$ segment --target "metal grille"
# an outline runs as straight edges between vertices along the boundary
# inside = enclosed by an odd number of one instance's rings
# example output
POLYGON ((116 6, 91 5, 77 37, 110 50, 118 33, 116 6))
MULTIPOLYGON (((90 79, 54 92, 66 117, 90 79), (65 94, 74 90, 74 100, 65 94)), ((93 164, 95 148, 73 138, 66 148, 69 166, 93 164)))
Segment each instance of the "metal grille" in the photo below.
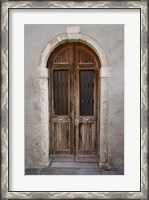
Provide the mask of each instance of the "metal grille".
POLYGON ((80 115, 93 115, 94 99, 94 71, 92 70, 80 70, 80 115))
POLYGON ((54 70, 53 80, 54 84, 54 105, 55 115, 68 115, 68 70, 54 70))

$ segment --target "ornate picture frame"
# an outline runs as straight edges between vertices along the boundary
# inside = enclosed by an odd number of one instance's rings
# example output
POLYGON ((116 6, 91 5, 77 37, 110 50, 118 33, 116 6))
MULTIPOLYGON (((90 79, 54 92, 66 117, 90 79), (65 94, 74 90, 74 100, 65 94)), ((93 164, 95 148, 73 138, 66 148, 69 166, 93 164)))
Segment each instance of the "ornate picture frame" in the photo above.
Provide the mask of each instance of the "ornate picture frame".
POLYGON ((148 84, 147 80, 148 74, 148 44, 147 40, 148 36, 148 1, 123 1, 119 2, 107 1, 83 1, 79 2, 73 1, 49 1, 45 2, 23 1, 3 1, 1 4, 1 39, 2 37, 1 46, 1 74, 2 78, 1 87, 1 109, 2 113, 1 118, 1 157, 1 199, 40 199, 38 198, 47 199, 73 199, 77 198, 92 199, 118 199, 116 198, 125 199, 148 199, 148 163, 147 159, 148 155, 148 123, 147 119, 148 113, 148 84), (9 19, 9 9, 19 9, 21 8, 25 9, 28 8, 39 8, 68 8, 66 9, 75 8, 90 8, 88 9, 97 8, 104 8, 109 9, 114 8, 119 9, 140 9, 141 17, 141 79, 141 103, 140 107, 141 111, 141 140, 140 144, 141 148, 141 188, 140 192, 129 191, 125 192, 120 192, 116 191, 110 192, 48 192, 13 192, 9 191, 9 152, 8 154, 10 140, 9 142, 9 114, 10 116, 9 103, 12 101, 9 98, 9 53, 9 25, 8 27, 9 19))

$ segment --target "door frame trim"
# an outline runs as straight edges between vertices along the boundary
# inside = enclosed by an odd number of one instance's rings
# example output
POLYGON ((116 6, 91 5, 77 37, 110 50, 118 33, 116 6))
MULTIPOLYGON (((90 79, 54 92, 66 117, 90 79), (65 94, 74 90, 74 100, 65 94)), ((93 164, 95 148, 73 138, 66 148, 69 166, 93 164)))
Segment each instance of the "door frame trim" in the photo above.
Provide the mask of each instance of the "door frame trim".
POLYGON ((42 152, 41 154, 41 158, 39 162, 39 166, 48 166, 50 162, 49 153, 49 120, 50 116, 49 107, 49 87, 48 83, 49 75, 47 65, 47 61, 51 54, 59 45, 70 42, 79 42, 84 44, 92 48, 99 58, 101 67, 100 66, 99 74, 98 79, 99 77, 99 103, 100 101, 99 109, 100 107, 99 114, 100 134, 97 135, 99 144, 98 155, 99 159, 98 160, 99 166, 104 168, 109 166, 108 161, 108 110, 109 96, 108 98, 109 92, 109 79, 111 75, 111 68, 108 61, 107 56, 102 46, 95 40, 91 37, 80 32, 79 27, 69 27, 66 29, 66 33, 61 34, 57 36, 48 43, 42 52, 39 65, 37 68, 36 76, 37 76, 39 83, 39 92, 40 114, 41 132, 43 136, 41 143, 42 152))

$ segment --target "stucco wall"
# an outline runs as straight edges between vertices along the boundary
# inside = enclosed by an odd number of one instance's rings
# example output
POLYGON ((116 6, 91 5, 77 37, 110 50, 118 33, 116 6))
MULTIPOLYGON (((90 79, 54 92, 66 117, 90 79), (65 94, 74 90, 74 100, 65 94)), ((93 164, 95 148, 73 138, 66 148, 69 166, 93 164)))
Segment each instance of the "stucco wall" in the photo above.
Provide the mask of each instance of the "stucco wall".
POLYGON ((110 79, 109 90, 109 111, 108 132, 108 136, 109 140, 108 147, 109 160, 110 164, 116 167, 123 166, 124 162, 124 26, 122 25, 70 25, 25 25, 24 34, 25 32, 25 38, 24 42, 25 46, 24 51, 25 58, 24 62, 25 80, 25 161, 26 167, 33 167, 38 166, 42 156, 41 149, 42 134, 40 130, 40 117, 39 94, 39 86, 38 81, 36 77, 36 70, 39 65, 40 61, 41 53, 45 47, 48 42, 58 35, 66 32, 66 27, 76 26, 80 27, 80 32, 88 35, 96 40, 104 49, 107 55, 110 65, 112 68, 112 75, 110 79))

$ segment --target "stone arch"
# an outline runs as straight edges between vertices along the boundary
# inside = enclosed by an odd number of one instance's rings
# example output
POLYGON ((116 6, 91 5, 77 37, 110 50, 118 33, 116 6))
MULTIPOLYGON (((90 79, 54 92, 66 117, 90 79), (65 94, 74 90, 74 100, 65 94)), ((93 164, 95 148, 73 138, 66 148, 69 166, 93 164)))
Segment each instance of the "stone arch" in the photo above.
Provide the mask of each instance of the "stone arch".
POLYGON ((48 59, 53 51, 55 50, 55 48, 64 43, 73 42, 80 42, 87 45, 88 46, 94 50, 98 57, 100 61, 101 66, 100 71, 99 82, 100 80, 100 141, 99 139, 100 145, 99 144, 100 148, 98 151, 99 159, 99 165, 102 167, 107 167, 108 165, 108 136, 107 138, 108 130, 108 94, 109 82, 109 78, 111 74, 111 69, 105 52, 101 45, 95 40, 91 37, 80 32, 80 31, 79 27, 69 27, 66 29, 66 33, 61 34, 57 36, 47 44, 45 48, 42 52, 40 60, 40 64, 37 69, 37 74, 36 74, 39 81, 40 106, 40 114, 41 130, 40 130, 43 137, 41 142, 42 152, 41 159, 39 163, 40 167, 45 167, 49 165, 50 161, 49 156, 49 124, 48 101, 48 74, 47 63, 48 59))
POLYGON ((48 43, 42 52, 40 60, 40 64, 38 68, 37 69, 37 76, 39 77, 43 75, 44 76, 48 76, 47 69, 46 70, 47 61, 49 57, 54 50, 55 48, 64 43, 71 42, 80 42, 87 45, 88 46, 93 49, 99 58, 100 62, 101 62, 102 74, 106 72, 106 77, 109 73, 110 76, 110 70, 111 70, 108 59, 104 50, 102 46, 95 40, 91 37, 82 33, 80 33, 80 31, 78 27, 69 27, 71 28, 67 28, 66 33, 61 34, 57 36, 48 43), (103 68, 106 68, 104 71, 103 68))

